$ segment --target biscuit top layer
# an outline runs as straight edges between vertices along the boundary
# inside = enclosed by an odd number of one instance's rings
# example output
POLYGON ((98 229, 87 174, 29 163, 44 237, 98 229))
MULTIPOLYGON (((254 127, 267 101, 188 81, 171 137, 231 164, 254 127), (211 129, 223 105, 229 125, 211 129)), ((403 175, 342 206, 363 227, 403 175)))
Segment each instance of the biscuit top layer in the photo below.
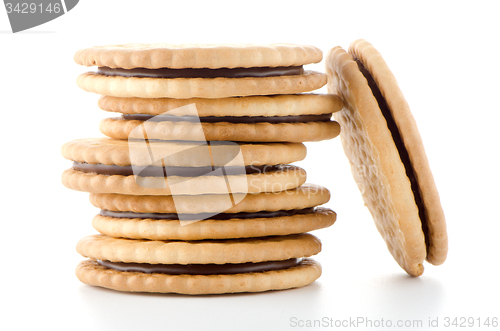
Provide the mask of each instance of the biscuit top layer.
POLYGON ((305 233, 282 236, 272 236, 253 238, 214 240, 181 241, 177 240, 142 240, 118 238, 102 235, 92 235, 82 238, 78 243, 76 249, 78 253, 85 257, 98 260, 105 260, 115 262, 165 264, 202 264, 211 263, 218 264, 275 261, 306 257, 318 254, 321 250, 321 242, 316 236, 305 233))
POLYGON ((77 51, 74 57, 75 62, 81 65, 128 69, 137 68, 146 68, 150 69, 163 68, 179 69, 184 68, 209 68, 213 69, 222 68, 276 67, 300 66, 311 63, 319 63, 322 59, 322 51, 314 46, 287 44, 258 45, 240 44, 172 44, 158 43, 156 44, 131 44, 98 46, 86 48, 77 51))
POLYGON ((233 159, 240 151, 246 165, 260 166, 265 165, 286 164, 302 160, 306 155, 306 147, 301 143, 258 143, 254 144, 246 143, 237 144, 212 142, 208 143, 147 141, 147 147, 140 141, 132 141, 104 138, 90 138, 70 141, 62 146, 61 153, 66 159, 82 163, 124 166, 134 165, 139 166, 167 166, 190 167, 241 165, 233 159), (168 155, 168 160, 157 158, 153 160, 150 156, 150 152, 160 157, 168 155), (209 154, 216 155, 210 159, 209 154))

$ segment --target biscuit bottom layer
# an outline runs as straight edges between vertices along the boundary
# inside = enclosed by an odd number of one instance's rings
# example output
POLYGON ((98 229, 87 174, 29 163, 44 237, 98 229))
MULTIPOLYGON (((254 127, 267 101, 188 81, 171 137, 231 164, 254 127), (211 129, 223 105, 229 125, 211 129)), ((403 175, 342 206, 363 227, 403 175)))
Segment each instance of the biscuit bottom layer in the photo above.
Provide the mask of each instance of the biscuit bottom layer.
POLYGON ((186 68, 182 69, 162 68, 157 69, 137 68, 129 69, 102 67, 98 67, 97 73, 101 75, 110 76, 135 77, 144 78, 216 78, 220 77, 231 78, 260 77, 272 77, 281 76, 300 75, 304 74, 303 66, 292 66, 288 67, 261 67, 239 68, 220 68, 216 69, 204 68, 186 68))
MULTIPOLYGON (((266 211, 258 212, 225 213, 219 213, 214 215, 213 213, 205 213, 187 214, 183 213, 181 219, 184 220, 189 220, 212 219, 219 220, 242 219, 285 217, 302 214, 311 214, 315 212, 315 208, 313 206, 312 208, 308 208, 293 210, 266 211)), ((179 215, 175 213, 140 213, 121 211, 117 211, 101 210, 99 214, 103 216, 118 218, 139 218, 144 219, 167 220, 179 220, 179 215)))
POLYGON ((170 166, 160 167, 156 166, 136 167, 136 174, 134 174, 134 166, 124 166, 97 164, 82 163, 74 161, 72 168, 75 170, 86 173, 95 173, 103 175, 112 175, 131 176, 136 175, 146 177, 164 177, 169 176, 196 177, 205 175, 216 176, 237 175, 263 173, 280 170, 282 166, 278 165, 270 165, 256 166, 252 165, 241 167, 236 166, 214 167, 210 166, 200 167, 184 167, 170 166), (215 171, 218 169, 223 169, 223 171, 215 171))
POLYGON ((302 259, 292 258, 291 259, 280 261, 269 261, 253 263, 227 264, 189 264, 185 265, 177 264, 158 264, 136 263, 113 262, 109 261, 97 260, 97 263, 106 268, 124 272, 139 272, 148 274, 157 273, 175 275, 187 274, 188 275, 206 275, 229 274, 251 273, 287 269, 299 265, 302 259))

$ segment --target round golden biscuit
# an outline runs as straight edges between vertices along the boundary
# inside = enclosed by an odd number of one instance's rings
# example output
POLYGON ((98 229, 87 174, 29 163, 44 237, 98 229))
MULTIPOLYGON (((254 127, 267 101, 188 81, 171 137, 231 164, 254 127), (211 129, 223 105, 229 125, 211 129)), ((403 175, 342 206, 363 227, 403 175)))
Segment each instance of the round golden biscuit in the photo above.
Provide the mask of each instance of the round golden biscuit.
POLYGON ((257 238, 252 238, 217 240, 185 241, 178 241, 172 240, 162 241, 115 238, 100 234, 86 236, 77 243, 77 252, 85 257, 98 260, 104 260, 114 262, 162 264, 215 264, 278 261, 294 258, 308 257, 317 254, 321 251, 321 241, 312 234, 298 234, 257 238))
POLYGON ((198 44, 136 43, 125 44, 96 46, 80 49, 74 56, 75 62, 80 65, 130 69, 135 68, 174 68, 178 69, 187 68, 209 68, 213 69, 222 68, 271 67, 288 66, 298 66, 306 64, 320 62, 322 58, 322 51, 316 47, 308 45, 284 44, 272 44, 268 45, 260 44, 198 44))
MULTIPOLYGON (((192 213, 204 213, 219 212, 226 204, 226 196, 213 194, 177 196, 174 201, 173 196, 159 196, 114 194, 98 193, 91 193, 89 196, 90 203, 97 208, 112 211, 127 211, 139 213, 177 213, 177 209, 188 210, 192 213)), ((296 188, 278 192, 267 192, 252 194, 247 194, 241 197, 236 194, 235 198, 239 203, 224 211, 228 213, 270 211, 302 209, 314 207, 328 202, 330 198, 330 192, 326 188, 319 185, 306 183, 296 188)))
POLYGON ((223 176, 209 176, 187 177, 176 176, 160 177, 149 177, 113 175, 105 175, 93 173, 87 173, 72 169, 65 170, 62 175, 62 184, 70 189, 92 193, 112 193, 132 195, 176 195, 223 194, 228 194, 227 182, 230 182, 230 194, 247 193, 276 192, 297 188, 306 181, 306 172, 297 166, 283 165, 272 171, 245 175, 223 176), (176 188, 174 193, 172 187, 176 188))
POLYGON ((126 114, 142 114, 159 115, 167 112, 172 115, 179 116, 193 115, 182 107, 195 103, 199 117, 210 116, 287 116, 329 114, 341 110, 343 106, 341 99, 337 96, 332 94, 320 94, 304 93, 302 94, 274 95, 270 96, 254 96, 211 99, 194 98, 186 99, 160 98, 151 99, 137 98, 124 98, 108 96, 102 96, 99 98, 98 105, 101 109, 111 112, 116 112, 126 114))
POLYGON ((294 142, 294 143, 325 140, 335 138, 340 132, 340 127, 338 123, 334 121, 295 123, 265 123, 265 122, 249 124, 243 123, 229 123, 225 122, 207 123, 196 123, 167 121, 159 122, 151 121, 129 120, 118 118, 108 118, 101 121, 99 127, 101 132, 107 136, 116 139, 140 138, 145 129, 148 134, 148 138, 168 141, 175 140, 198 141, 200 135, 197 130, 201 126, 205 139, 209 141, 218 141, 263 142, 294 142), (136 130, 140 125, 143 130, 136 130))
POLYGON ((77 77, 77 85, 85 91, 105 95, 117 97, 160 98, 174 98, 178 99, 201 98, 225 98, 241 96, 286 94, 293 94, 313 91, 320 88, 326 84, 327 78, 325 74, 313 71, 306 71, 301 75, 262 77, 228 78, 223 77, 213 78, 152 78, 109 76, 102 75, 92 72, 83 73, 77 77))
POLYGON ((133 165, 138 166, 171 166, 184 167, 223 166, 231 165, 231 156, 236 152, 233 148, 238 147, 241 152, 244 164, 253 166, 286 164, 302 160, 306 157, 306 146, 300 143, 277 143, 255 144, 246 143, 214 144, 204 144, 185 141, 171 141, 167 142, 157 141, 147 141, 147 148, 143 146, 143 142, 130 140, 102 138, 88 138, 86 139, 78 139, 65 143, 61 149, 62 156, 69 160, 82 163, 127 166, 133 165), (152 161, 149 152, 162 156, 166 153, 168 157, 152 161), (212 157, 205 157, 208 147, 212 157), (214 154, 221 157, 213 157, 214 154))
POLYGON ((244 273, 228 275, 184 275, 150 274, 135 272, 122 272, 106 268, 91 260, 82 261, 78 266, 75 272, 80 281, 86 284, 121 291, 134 292, 173 293, 192 295, 252 292, 261 292, 273 290, 280 290, 305 286, 315 281, 321 274, 321 264, 309 258, 302 260, 298 266, 287 269, 254 273, 244 273))
POLYGON ((326 71, 329 77, 328 91, 338 95, 344 100, 344 110, 333 114, 342 127, 341 140, 345 152, 350 162, 353 175, 365 202, 373 217, 378 230, 386 242, 388 249, 399 264, 409 275, 418 276, 423 273, 423 262, 425 258, 433 264, 440 264, 445 260, 447 251, 447 236, 444 215, 415 121, 393 75, 378 51, 370 44, 362 39, 352 43, 348 53, 339 47, 331 49, 326 58, 326 71), (406 152, 410 157, 406 161, 406 152))
POLYGON ((182 220, 165 220, 151 219, 146 217, 142 218, 140 213, 136 218, 122 218, 105 216, 98 214, 92 220, 93 227, 101 233, 113 237, 136 239, 165 240, 189 240, 222 239, 242 238, 283 235, 302 233, 332 226, 336 219, 336 215, 332 210, 324 208, 316 208, 313 212, 305 214, 298 214, 290 216, 263 218, 237 218, 237 213, 234 218, 221 220, 207 219, 184 225, 182 220))

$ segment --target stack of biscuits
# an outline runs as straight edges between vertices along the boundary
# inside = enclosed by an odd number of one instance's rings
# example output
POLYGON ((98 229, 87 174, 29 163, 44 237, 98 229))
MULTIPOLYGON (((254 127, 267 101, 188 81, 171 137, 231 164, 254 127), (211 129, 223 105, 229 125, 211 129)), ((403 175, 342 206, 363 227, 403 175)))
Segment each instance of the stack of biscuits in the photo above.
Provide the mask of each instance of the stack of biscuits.
POLYGON ((331 119, 332 113, 342 109, 342 102, 336 95, 306 93, 324 86, 328 80, 324 73, 304 70, 303 65, 322 61, 322 52, 315 47, 285 44, 269 45, 197 45, 127 44, 82 49, 75 54, 75 62, 85 66, 97 66, 98 70, 80 75, 76 82, 83 90, 100 94, 99 107, 105 111, 121 113, 121 117, 104 119, 100 124, 100 130, 106 137, 71 141, 62 147, 62 155, 75 163, 63 173, 62 180, 65 187, 90 193, 90 202, 100 210, 91 223, 100 234, 84 237, 77 245, 77 251, 87 259, 78 265, 76 275, 84 283, 122 291, 198 294, 257 292, 301 287, 313 282, 321 275, 321 266, 309 257, 321 251, 320 239, 306 232, 331 226, 337 215, 330 209, 319 207, 330 199, 327 188, 307 183, 304 169, 289 164, 304 159, 307 153, 303 142, 330 139, 340 134, 339 124, 331 119))

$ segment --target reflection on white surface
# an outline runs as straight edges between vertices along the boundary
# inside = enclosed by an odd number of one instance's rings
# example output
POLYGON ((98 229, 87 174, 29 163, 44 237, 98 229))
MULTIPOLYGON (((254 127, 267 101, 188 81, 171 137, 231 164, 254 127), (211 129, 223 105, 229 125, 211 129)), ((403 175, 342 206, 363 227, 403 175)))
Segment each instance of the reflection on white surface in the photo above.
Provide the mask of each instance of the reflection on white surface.
POLYGON ((425 276, 417 278, 413 278, 401 272, 401 274, 393 275, 384 275, 373 278, 366 282, 362 287, 371 294, 365 299, 365 304, 370 316, 397 319, 405 318, 422 319, 426 320, 431 316, 438 316, 442 313, 445 293, 444 280, 430 278, 425 276))
POLYGON ((240 330, 250 330, 274 328, 282 329, 288 327, 290 317, 304 313, 313 315, 320 308, 322 287, 319 283, 314 283, 303 288, 259 293, 251 293, 216 295, 190 296, 171 294, 125 293, 118 292, 111 290, 82 285, 78 290, 78 295, 82 301, 85 312, 93 317, 93 326, 102 329, 136 330, 144 325, 173 329, 189 329, 200 325, 200 321, 210 329, 214 329, 218 327, 230 327, 240 330))

